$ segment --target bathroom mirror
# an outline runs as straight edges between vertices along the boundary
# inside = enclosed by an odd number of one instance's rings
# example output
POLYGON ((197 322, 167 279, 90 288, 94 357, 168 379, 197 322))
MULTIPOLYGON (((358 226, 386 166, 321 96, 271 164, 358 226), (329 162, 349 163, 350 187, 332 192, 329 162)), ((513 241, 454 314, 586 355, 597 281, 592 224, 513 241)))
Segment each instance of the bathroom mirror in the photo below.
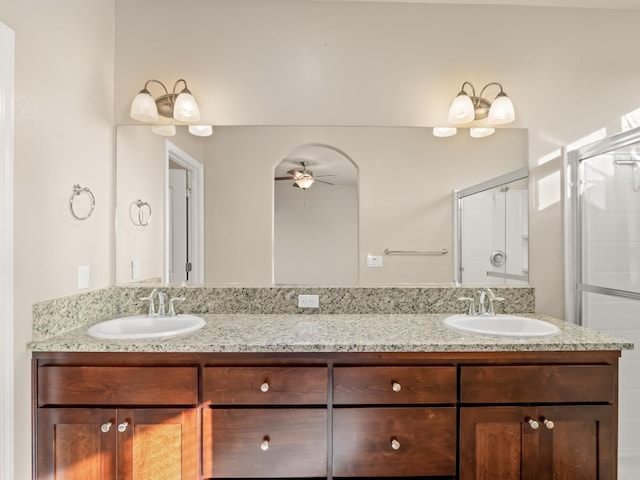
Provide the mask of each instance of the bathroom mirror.
MULTIPOLYGON (((176 136, 167 138, 152 134, 148 126, 117 126, 116 191, 116 278, 118 284, 145 281, 169 281, 164 266, 170 241, 167 237, 165 223, 168 142, 202 164, 202 279, 190 278, 189 282, 216 285, 269 286, 283 284, 384 285, 449 284, 453 281, 453 259, 454 243, 451 192, 527 166, 527 132, 523 129, 500 129, 492 136, 480 139, 470 138, 468 130, 460 129, 457 136, 445 138, 433 137, 431 128, 422 127, 218 126, 210 137, 196 137, 187 133, 185 127, 178 127, 176 136), (276 258, 288 247, 279 248, 282 232, 277 232, 275 203, 277 188, 307 196, 307 202, 323 192, 331 197, 331 188, 298 192, 285 181, 274 181, 275 176, 293 169, 277 170, 278 165, 300 153, 295 150, 306 146, 322 146, 344 155, 357 171, 357 217, 349 224, 358 241, 346 257, 336 251, 331 260, 351 268, 349 280, 343 280, 328 271, 313 281, 292 274, 305 271, 305 263, 320 247, 310 247, 305 254, 295 253, 296 262, 291 275, 279 278, 276 258), (153 213, 147 227, 134 226, 128 208, 136 200, 150 203, 153 213), (445 251, 446 255, 386 255, 385 251, 445 251), (383 265, 367 266, 372 256, 383 265)), ((326 228, 313 237, 327 245, 334 231, 326 228)), ((343 203, 339 201, 334 210, 341 210, 343 203)), ((311 170, 316 174, 321 171, 315 165, 311 170)))
POLYGON ((468 284, 528 284, 528 168, 523 168, 454 192, 455 258, 455 279, 457 283, 468 284))

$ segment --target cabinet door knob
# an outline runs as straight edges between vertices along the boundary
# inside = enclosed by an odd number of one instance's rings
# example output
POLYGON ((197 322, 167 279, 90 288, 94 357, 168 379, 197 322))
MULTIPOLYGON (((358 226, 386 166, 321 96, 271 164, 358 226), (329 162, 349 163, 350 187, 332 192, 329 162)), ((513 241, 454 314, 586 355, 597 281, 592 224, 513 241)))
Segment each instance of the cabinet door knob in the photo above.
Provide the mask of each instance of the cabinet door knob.
POLYGON ((262 451, 267 451, 269 448, 269 440, 265 438, 261 444, 260 447, 262 451))
POLYGON ((530 418, 527 418, 526 421, 530 426, 533 430, 535 430, 539 428, 539 423, 536 421, 530 418))
POLYGON ((391 446, 393 450, 399 450, 401 445, 400 446, 400 442, 397 439, 393 438, 391 442, 391 446))
POLYGON ((400 383, 394 381, 392 384, 392 389, 394 392, 398 392, 401 391, 402 387, 400 383))
POLYGON ((266 380, 260 387, 260 390, 265 393, 269 391, 269 384, 266 380))
POLYGON ((112 425, 112 422, 108 422, 103 424, 102 424, 100 428, 103 433, 108 433, 112 425))
POLYGON ((125 422, 120 423, 117 428, 120 433, 121 431, 121 433, 126 431, 129 424, 126 420, 125 422))
POLYGON ((555 426, 553 421, 550 420, 545 418, 542 418, 542 420, 544 424, 547 429, 552 430, 554 427, 555 426))

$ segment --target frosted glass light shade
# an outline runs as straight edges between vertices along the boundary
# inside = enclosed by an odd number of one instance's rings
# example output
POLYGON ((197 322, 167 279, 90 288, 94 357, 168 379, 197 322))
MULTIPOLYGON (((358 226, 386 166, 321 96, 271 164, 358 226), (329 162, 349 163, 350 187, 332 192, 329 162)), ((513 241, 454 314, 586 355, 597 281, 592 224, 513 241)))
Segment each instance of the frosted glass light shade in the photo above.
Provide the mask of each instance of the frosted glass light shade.
POLYGON ((131 106, 130 115, 133 119, 144 122, 154 122, 158 120, 158 113, 157 106, 154 99, 147 90, 143 90, 137 94, 133 101, 131 106))
POLYGON ((210 125, 190 125, 188 128, 189 132, 194 135, 199 136, 208 136, 212 135, 212 126, 210 125))
POLYGON ((295 182, 295 184, 299 186, 298 187, 302 189, 306 189, 310 187, 314 182, 314 178, 309 176, 304 176, 295 182))
POLYGON ((433 130, 433 135, 436 137, 442 137, 440 138, 449 137, 455 135, 457 132, 457 128, 453 127, 434 127, 433 130))
POLYGON ((500 125, 512 122, 515 120, 515 113, 513 104, 507 95, 501 92, 495 99, 490 108, 488 116, 488 120, 491 125, 500 125))
POLYGON ((456 125, 468 123, 474 120, 475 116, 473 103, 470 97, 465 93, 461 92, 453 101, 450 107, 448 118, 449 123, 456 125))
POLYGON ((194 97, 186 89, 178 95, 175 101, 173 116, 176 120, 186 122, 197 122, 200 118, 199 108, 194 97))
POLYGON ((165 136, 175 136, 176 132, 176 128, 175 125, 171 124, 169 125, 155 125, 151 126, 151 129, 153 133, 158 135, 165 136))
POLYGON ((470 136, 474 138, 480 138, 487 137, 491 135, 495 132, 495 128, 490 128, 472 127, 470 130, 470 136))

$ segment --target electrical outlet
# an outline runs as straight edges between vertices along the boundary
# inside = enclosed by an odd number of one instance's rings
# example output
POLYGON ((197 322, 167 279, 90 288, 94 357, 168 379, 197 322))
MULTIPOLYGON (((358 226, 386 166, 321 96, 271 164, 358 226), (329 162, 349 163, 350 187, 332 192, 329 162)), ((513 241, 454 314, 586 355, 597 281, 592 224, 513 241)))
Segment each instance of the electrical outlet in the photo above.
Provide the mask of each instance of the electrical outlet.
POLYGON ((373 255, 369 254, 368 256, 367 254, 367 267, 383 267, 383 256, 381 255, 373 255))
POLYGON ((319 295, 298 295, 298 308, 319 308, 319 295))
POLYGON ((78 266, 78 289, 84 289, 89 288, 90 284, 90 266, 78 266))

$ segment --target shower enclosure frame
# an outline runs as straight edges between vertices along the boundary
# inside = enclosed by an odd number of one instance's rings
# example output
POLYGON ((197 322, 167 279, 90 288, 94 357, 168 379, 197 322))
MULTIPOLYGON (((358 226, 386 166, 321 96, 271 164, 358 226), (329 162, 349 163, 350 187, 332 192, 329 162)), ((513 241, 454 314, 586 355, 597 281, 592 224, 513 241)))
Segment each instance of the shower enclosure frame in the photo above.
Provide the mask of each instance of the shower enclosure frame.
POLYGON ((579 325, 583 325, 583 293, 593 293, 614 297, 640 300, 640 292, 611 288, 585 283, 583 268, 583 217, 582 200, 584 192, 584 184, 582 162, 597 156, 636 144, 640 144, 640 127, 605 138, 569 152, 565 156, 567 179, 566 190, 569 196, 564 198, 567 203, 565 210, 565 265, 566 303, 565 318, 579 325))

